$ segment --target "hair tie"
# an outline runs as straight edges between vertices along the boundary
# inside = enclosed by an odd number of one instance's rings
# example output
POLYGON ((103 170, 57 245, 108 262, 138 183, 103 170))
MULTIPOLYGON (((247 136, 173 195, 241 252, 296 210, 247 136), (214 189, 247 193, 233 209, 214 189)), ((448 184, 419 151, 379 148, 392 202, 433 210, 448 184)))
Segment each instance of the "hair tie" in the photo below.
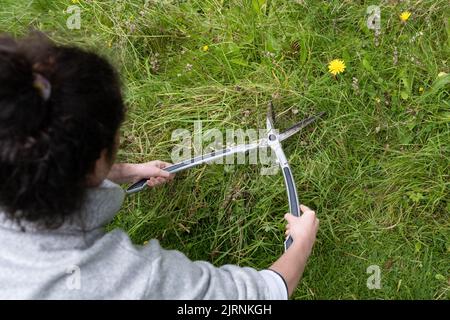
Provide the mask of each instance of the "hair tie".
POLYGON ((51 92, 51 85, 50 83, 45 77, 38 73, 34 73, 34 78, 33 87, 37 89, 38 90, 41 97, 46 101, 50 98, 51 92))

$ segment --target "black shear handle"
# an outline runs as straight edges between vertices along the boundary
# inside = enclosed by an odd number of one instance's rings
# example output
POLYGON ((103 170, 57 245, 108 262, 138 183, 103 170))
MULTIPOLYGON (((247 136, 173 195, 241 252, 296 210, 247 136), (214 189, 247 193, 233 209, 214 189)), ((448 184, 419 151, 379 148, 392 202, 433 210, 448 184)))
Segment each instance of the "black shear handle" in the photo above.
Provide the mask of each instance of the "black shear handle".
MULTIPOLYGON (((284 166, 286 167, 282 167, 283 174, 287 192, 289 204, 290 213, 295 216, 300 217, 300 206, 299 202, 296 188, 292 172, 289 166, 284 166)), ((285 252, 292 244, 293 242, 292 236, 288 236, 284 243, 285 252)))

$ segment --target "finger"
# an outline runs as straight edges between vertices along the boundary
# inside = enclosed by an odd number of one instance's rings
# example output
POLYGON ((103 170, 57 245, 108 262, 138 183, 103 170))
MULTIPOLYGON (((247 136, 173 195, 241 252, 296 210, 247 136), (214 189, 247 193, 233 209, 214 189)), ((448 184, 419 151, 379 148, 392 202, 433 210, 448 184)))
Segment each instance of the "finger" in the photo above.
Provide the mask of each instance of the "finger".
POLYGON ((314 226, 316 222, 316 216, 314 211, 310 210, 309 211, 305 211, 301 217, 299 218, 306 223, 311 224, 309 225, 314 226))
POLYGON ((163 169, 172 165, 171 163, 162 161, 160 160, 155 160, 150 162, 151 165, 158 168, 163 169))
POLYGON ((306 206, 301 204, 300 207, 301 211, 304 213, 309 211, 313 211, 312 209, 306 206))
POLYGON ((153 187, 155 187, 161 184, 161 182, 157 179, 159 178, 153 178, 152 183, 153 187))
POLYGON ((157 177, 156 180, 157 180, 157 184, 162 184, 166 182, 166 179, 161 177, 157 177))
POLYGON ((159 167, 162 169, 172 166, 173 164, 168 162, 160 161, 160 163, 159 167))
POLYGON ((286 229, 285 234, 287 237, 290 233, 290 231, 288 230, 287 231, 286 229))
MULTIPOLYGON (((161 162, 161 164, 160 168, 163 169, 167 168, 173 165, 172 163, 165 162, 161 162)), ((169 180, 173 180, 175 176, 175 174, 174 173, 170 173, 170 175, 168 177, 169 180)))
POLYGON ((286 213, 284 216, 285 220, 289 223, 291 223, 295 221, 295 219, 299 218, 297 217, 296 217, 289 213, 286 213))
POLYGON ((172 175, 168 172, 159 168, 158 169, 158 170, 155 175, 155 177, 159 177, 170 178, 170 175, 172 175))

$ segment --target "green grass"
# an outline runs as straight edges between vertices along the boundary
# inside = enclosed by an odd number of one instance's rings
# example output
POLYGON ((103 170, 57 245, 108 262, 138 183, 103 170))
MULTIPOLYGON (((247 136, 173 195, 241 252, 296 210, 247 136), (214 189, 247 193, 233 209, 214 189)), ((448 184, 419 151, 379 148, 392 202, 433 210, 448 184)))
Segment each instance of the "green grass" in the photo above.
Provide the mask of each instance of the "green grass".
MULTIPOLYGON (((108 57, 120 69, 129 110, 122 134, 121 161, 138 162, 156 159, 170 160, 172 131, 180 127, 193 131, 193 121, 202 120, 204 129, 263 128, 267 101, 273 98, 279 112, 285 113, 278 123, 282 128, 313 112, 326 111, 328 116, 300 135, 285 142, 284 147, 294 173, 301 202, 316 209, 321 222, 317 242, 301 283, 293 297, 297 299, 450 299, 450 265, 450 75, 438 78, 438 72, 450 72, 450 6, 448 0, 374 1, 319 1, 237 0, 147 1, 80 1, 82 24, 80 30, 67 30, 65 11, 72 1, 31 1, 3 0, 0 10, 0 31, 22 36, 31 26, 47 32, 56 41, 90 48, 108 57), (373 31, 366 28, 366 7, 381 3, 382 34, 376 47, 373 31), (381 290, 368 290, 366 267, 379 264, 381 271, 381 290), (327 72, 327 63, 336 58, 344 59, 348 69, 335 79, 327 72), (405 25, 398 16, 405 9, 413 13, 405 25), (358 78, 358 90, 353 87, 353 78, 358 78), (200 49, 205 45, 209 46, 207 53, 200 49)), ((218 165, 200 167, 178 175, 175 183, 126 198, 123 209, 108 228, 124 228, 137 245, 156 237, 167 248, 179 249, 192 259, 208 260, 217 265, 230 263, 261 268, 268 267, 282 252, 284 223, 282 217, 288 209, 282 175, 262 176, 258 165, 241 165, 230 168, 218 165)))

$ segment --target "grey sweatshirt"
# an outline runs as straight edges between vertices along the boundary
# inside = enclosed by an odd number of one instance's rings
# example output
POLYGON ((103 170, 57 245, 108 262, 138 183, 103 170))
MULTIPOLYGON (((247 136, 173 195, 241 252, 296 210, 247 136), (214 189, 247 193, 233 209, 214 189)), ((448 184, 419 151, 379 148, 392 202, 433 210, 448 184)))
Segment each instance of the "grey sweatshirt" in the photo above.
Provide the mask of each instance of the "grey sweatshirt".
POLYGON ((146 246, 134 246, 126 233, 119 229, 106 233, 103 228, 114 216, 121 207, 124 197, 123 189, 106 179, 99 187, 89 189, 85 203, 79 215, 82 219, 67 221, 57 230, 44 230, 36 228, 33 224, 22 221, 20 225, 9 219, 0 211, 0 299, 287 299, 286 285, 280 275, 270 270, 258 271, 252 268, 227 265, 218 268, 205 261, 191 261, 179 251, 162 249, 157 240, 151 240, 146 246))

